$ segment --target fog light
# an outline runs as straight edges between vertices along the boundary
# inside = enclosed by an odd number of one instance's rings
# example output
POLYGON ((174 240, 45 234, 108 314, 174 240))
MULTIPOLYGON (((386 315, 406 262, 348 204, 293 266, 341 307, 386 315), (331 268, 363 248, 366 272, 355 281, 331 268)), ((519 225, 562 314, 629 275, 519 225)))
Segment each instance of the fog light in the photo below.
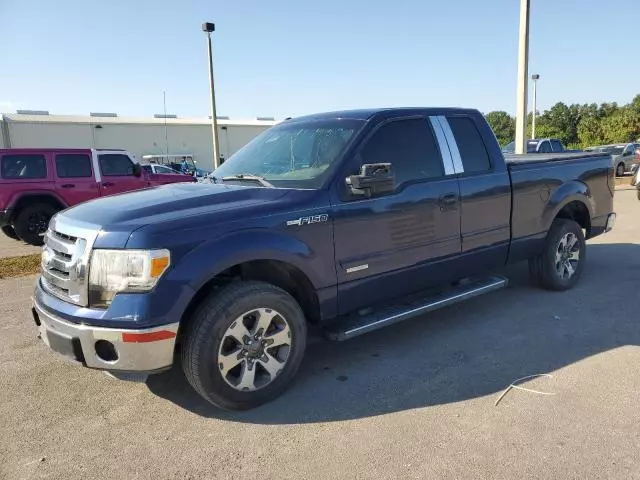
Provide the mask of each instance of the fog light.
POLYGON ((111 342, 104 340, 98 340, 95 344, 95 348, 96 354, 100 359, 106 362, 113 362, 118 360, 118 355, 115 346, 111 342))

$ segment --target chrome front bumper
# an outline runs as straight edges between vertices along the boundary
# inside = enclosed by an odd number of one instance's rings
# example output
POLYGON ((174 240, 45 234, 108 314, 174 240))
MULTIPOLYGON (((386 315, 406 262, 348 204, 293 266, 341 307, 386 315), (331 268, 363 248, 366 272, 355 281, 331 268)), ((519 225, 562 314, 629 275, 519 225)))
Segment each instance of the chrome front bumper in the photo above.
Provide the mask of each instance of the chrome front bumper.
POLYGON ((179 323, 175 323, 154 328, 137 330, 105 328, 76 324, 61 319, 49 313, 34 301, 33 314, 34 320, 40 331, 40 335, 45 344, 55 351, 72 360, 91 368, 117 372, 152 372, 168 368, 173 362, 174 349, 179 323))

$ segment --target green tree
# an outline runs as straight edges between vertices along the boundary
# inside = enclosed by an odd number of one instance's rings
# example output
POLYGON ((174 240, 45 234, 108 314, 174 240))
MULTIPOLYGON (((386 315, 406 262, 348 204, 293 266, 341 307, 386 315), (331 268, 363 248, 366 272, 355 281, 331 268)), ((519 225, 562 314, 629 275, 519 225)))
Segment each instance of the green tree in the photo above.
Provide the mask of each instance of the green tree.
POLYGON ((501 111, 492 111, 485 115, 485 117, 495 134, 497 139, 501 146, 503 146, 512 141, 515 136, 515 118, 510 116, 507 112, 501 111))
POLYGON ((606 117, 602 120, 602 130, 604 138, 607 143, 622 143, 636 140, 640 134, 640 114, 635 111, 630 105, 616 110, 613 114, 606 117))
POLYGON ((606 143, 602 128, 601 120, 595 116, 588 116, 581 120, 578 126, 578 130, 579 144, 582 148, 590 146, 600 145, 606 143))

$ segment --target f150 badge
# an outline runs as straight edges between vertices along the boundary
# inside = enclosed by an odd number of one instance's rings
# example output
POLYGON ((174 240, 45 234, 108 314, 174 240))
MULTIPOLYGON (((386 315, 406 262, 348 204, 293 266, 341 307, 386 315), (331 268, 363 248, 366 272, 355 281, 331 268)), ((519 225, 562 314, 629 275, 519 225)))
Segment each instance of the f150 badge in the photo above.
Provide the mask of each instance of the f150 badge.
POLYGON ((286 221, 286 226, 299 226, 310 225, 310 224, 326 222, 328 219, 328 214, 322 214, 318 215, 303 217, 293 220, 286 221))

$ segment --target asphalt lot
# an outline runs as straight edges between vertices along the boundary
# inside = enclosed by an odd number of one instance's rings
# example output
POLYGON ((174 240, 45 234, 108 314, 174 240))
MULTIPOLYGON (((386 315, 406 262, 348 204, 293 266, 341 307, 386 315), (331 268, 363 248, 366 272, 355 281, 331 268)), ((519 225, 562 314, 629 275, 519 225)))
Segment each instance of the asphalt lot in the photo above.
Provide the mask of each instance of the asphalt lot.
POLYGON ((613 232, 589 242, 588 265, 579 285, 571 292, 553 293, 537 290, 529 284, 526 265, 509 268, 510 288, 344 343, 312 342, 297 381, 283 397, 259 409, 239 414, 222 413, 198 398, 177 370, 151 378, 145 385, 115 381, 98 372, 72 366, 39 343, 29 311, 29 298, 35 277, 0 281, 0 477, 9 479, 36 478, 333 478, 640 478, 640 220, 640 204, 631 190, 616 193, 617 226, 613 232), (524 386, 556 395, 541 395, 512 389, 496 407, 496 398, 514 379, 537 373, 550 373, 554 377, 532 380, 524 386))

